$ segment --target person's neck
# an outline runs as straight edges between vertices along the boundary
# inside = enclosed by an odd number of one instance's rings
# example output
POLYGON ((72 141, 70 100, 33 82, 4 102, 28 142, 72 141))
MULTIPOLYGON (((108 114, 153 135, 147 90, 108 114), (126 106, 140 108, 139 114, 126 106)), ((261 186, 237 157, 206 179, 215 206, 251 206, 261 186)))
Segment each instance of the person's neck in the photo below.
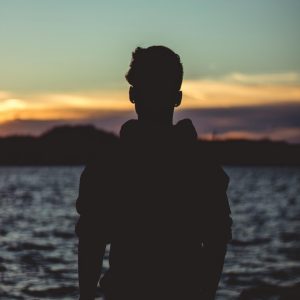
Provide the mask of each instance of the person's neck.
POLYGON ((170 118, 158 118, 160 117, 154 118, 152 117, 150 118, 138 116, 138 121, 145 124, 156 127, 169 127, 173 126, 173 119, 172 115, 170 118))

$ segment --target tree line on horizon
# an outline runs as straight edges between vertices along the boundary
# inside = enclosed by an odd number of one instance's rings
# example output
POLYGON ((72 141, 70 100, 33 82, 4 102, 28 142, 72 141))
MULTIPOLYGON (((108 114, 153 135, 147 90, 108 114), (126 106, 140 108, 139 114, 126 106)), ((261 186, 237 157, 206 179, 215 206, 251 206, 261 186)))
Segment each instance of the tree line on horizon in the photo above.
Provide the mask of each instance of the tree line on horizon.
MULTIPOLYGON (((117 143, 119 139, 117 135, 98 129, 91 125, 79 125, 75 126, 66 125, 53 128, 38 137, 30 136, 14 136, 0 137, 0 165, 85 165, 91 158, 103 156, 103 147, 112 147, 117 143)), ((267 140, 215 140, 209 141, 199 139, 197 146, 199 149, 199 155, 206 155, 213 156, 221 165, 300 165, 300 144, 289 144, 285 142, 278 142, 267 140)))

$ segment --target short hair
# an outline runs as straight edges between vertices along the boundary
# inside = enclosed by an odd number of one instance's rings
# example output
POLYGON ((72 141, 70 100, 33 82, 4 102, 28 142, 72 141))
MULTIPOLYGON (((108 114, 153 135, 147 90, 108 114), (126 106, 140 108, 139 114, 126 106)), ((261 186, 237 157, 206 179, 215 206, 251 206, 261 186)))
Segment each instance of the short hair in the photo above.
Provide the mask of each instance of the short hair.
POLYGON ((183 78, 183 67, 179 55, 174 52, 170 49, 164 46, 150 46, 152 47, 145 48, 137 47, 132 54, 132 58, 129 70, 125 77, 129 84, 134 87, 147 87, 156 86, 173 89, 180 90, 183 78))

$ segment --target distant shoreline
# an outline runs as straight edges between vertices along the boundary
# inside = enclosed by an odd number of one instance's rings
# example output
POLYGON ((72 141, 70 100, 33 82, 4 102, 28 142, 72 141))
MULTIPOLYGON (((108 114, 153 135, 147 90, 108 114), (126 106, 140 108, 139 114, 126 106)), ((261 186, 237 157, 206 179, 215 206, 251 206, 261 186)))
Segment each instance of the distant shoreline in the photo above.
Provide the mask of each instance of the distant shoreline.
MULTIPOLYGON (((32 136, 14 136, 0 137, 0 166, 84 166, 93 157, 101 157, 103 148, 112 147, 118 142, 119 138, 115 135, 102 130, 97 129, 93 126, 89 125, 83 126, 64 126, 56 127, 38 137, 32 136)), ((278 142, 267 140, 215 140, 211 141, 203 140, 198 140, 199 155, 211 157, 222 165, 233 166, 300 166, 300 144, 291 144, 284 142, 278 142)))

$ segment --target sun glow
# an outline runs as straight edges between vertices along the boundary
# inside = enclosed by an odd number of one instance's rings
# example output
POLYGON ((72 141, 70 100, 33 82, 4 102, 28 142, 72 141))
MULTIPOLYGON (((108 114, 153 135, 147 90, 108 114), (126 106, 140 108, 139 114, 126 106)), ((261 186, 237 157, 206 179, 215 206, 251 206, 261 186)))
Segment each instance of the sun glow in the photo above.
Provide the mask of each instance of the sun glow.
POLYGON ((9 111, 16 110, 24 109, 26 107, 26 103, 24 101, 17 99, 7 99, 3 101, 2 100, 0 107, 0 111, 1 113, 9 111))
MULTIPOLYGON (((218 79, 208 79, 186 80, 182 84, 183 97, 183 101, 180 109, 236 107, 291 103, 300 103, 300 86, 299 81, 300 75, 296 73, 270 74, 258 74, 250 75, 237 73, 233 73, 218 79)), ((80 120, 86 118, 106 116, 113 112, 133 110, 133 106, 128 99, 128 91, 124 89, 122 90, 106 90, 71 93, 47 93, 27 95, 13 95, 13 93, 5 91, 0 91, 0 123, 19 119, 46 120, 56 120, 63 119, 65 120, 76 119, 80 120)))
POLYGON ((212 107, 224 107, 245 106, 262 105, 282 103, 300 103, 300 85, 272 85, 268 84, 258 85, 247 85, 229 82, 206 80, 189 80, 184 82, 183 86, 183 90, 186 100, 185 105, 191 108, 212 107))

